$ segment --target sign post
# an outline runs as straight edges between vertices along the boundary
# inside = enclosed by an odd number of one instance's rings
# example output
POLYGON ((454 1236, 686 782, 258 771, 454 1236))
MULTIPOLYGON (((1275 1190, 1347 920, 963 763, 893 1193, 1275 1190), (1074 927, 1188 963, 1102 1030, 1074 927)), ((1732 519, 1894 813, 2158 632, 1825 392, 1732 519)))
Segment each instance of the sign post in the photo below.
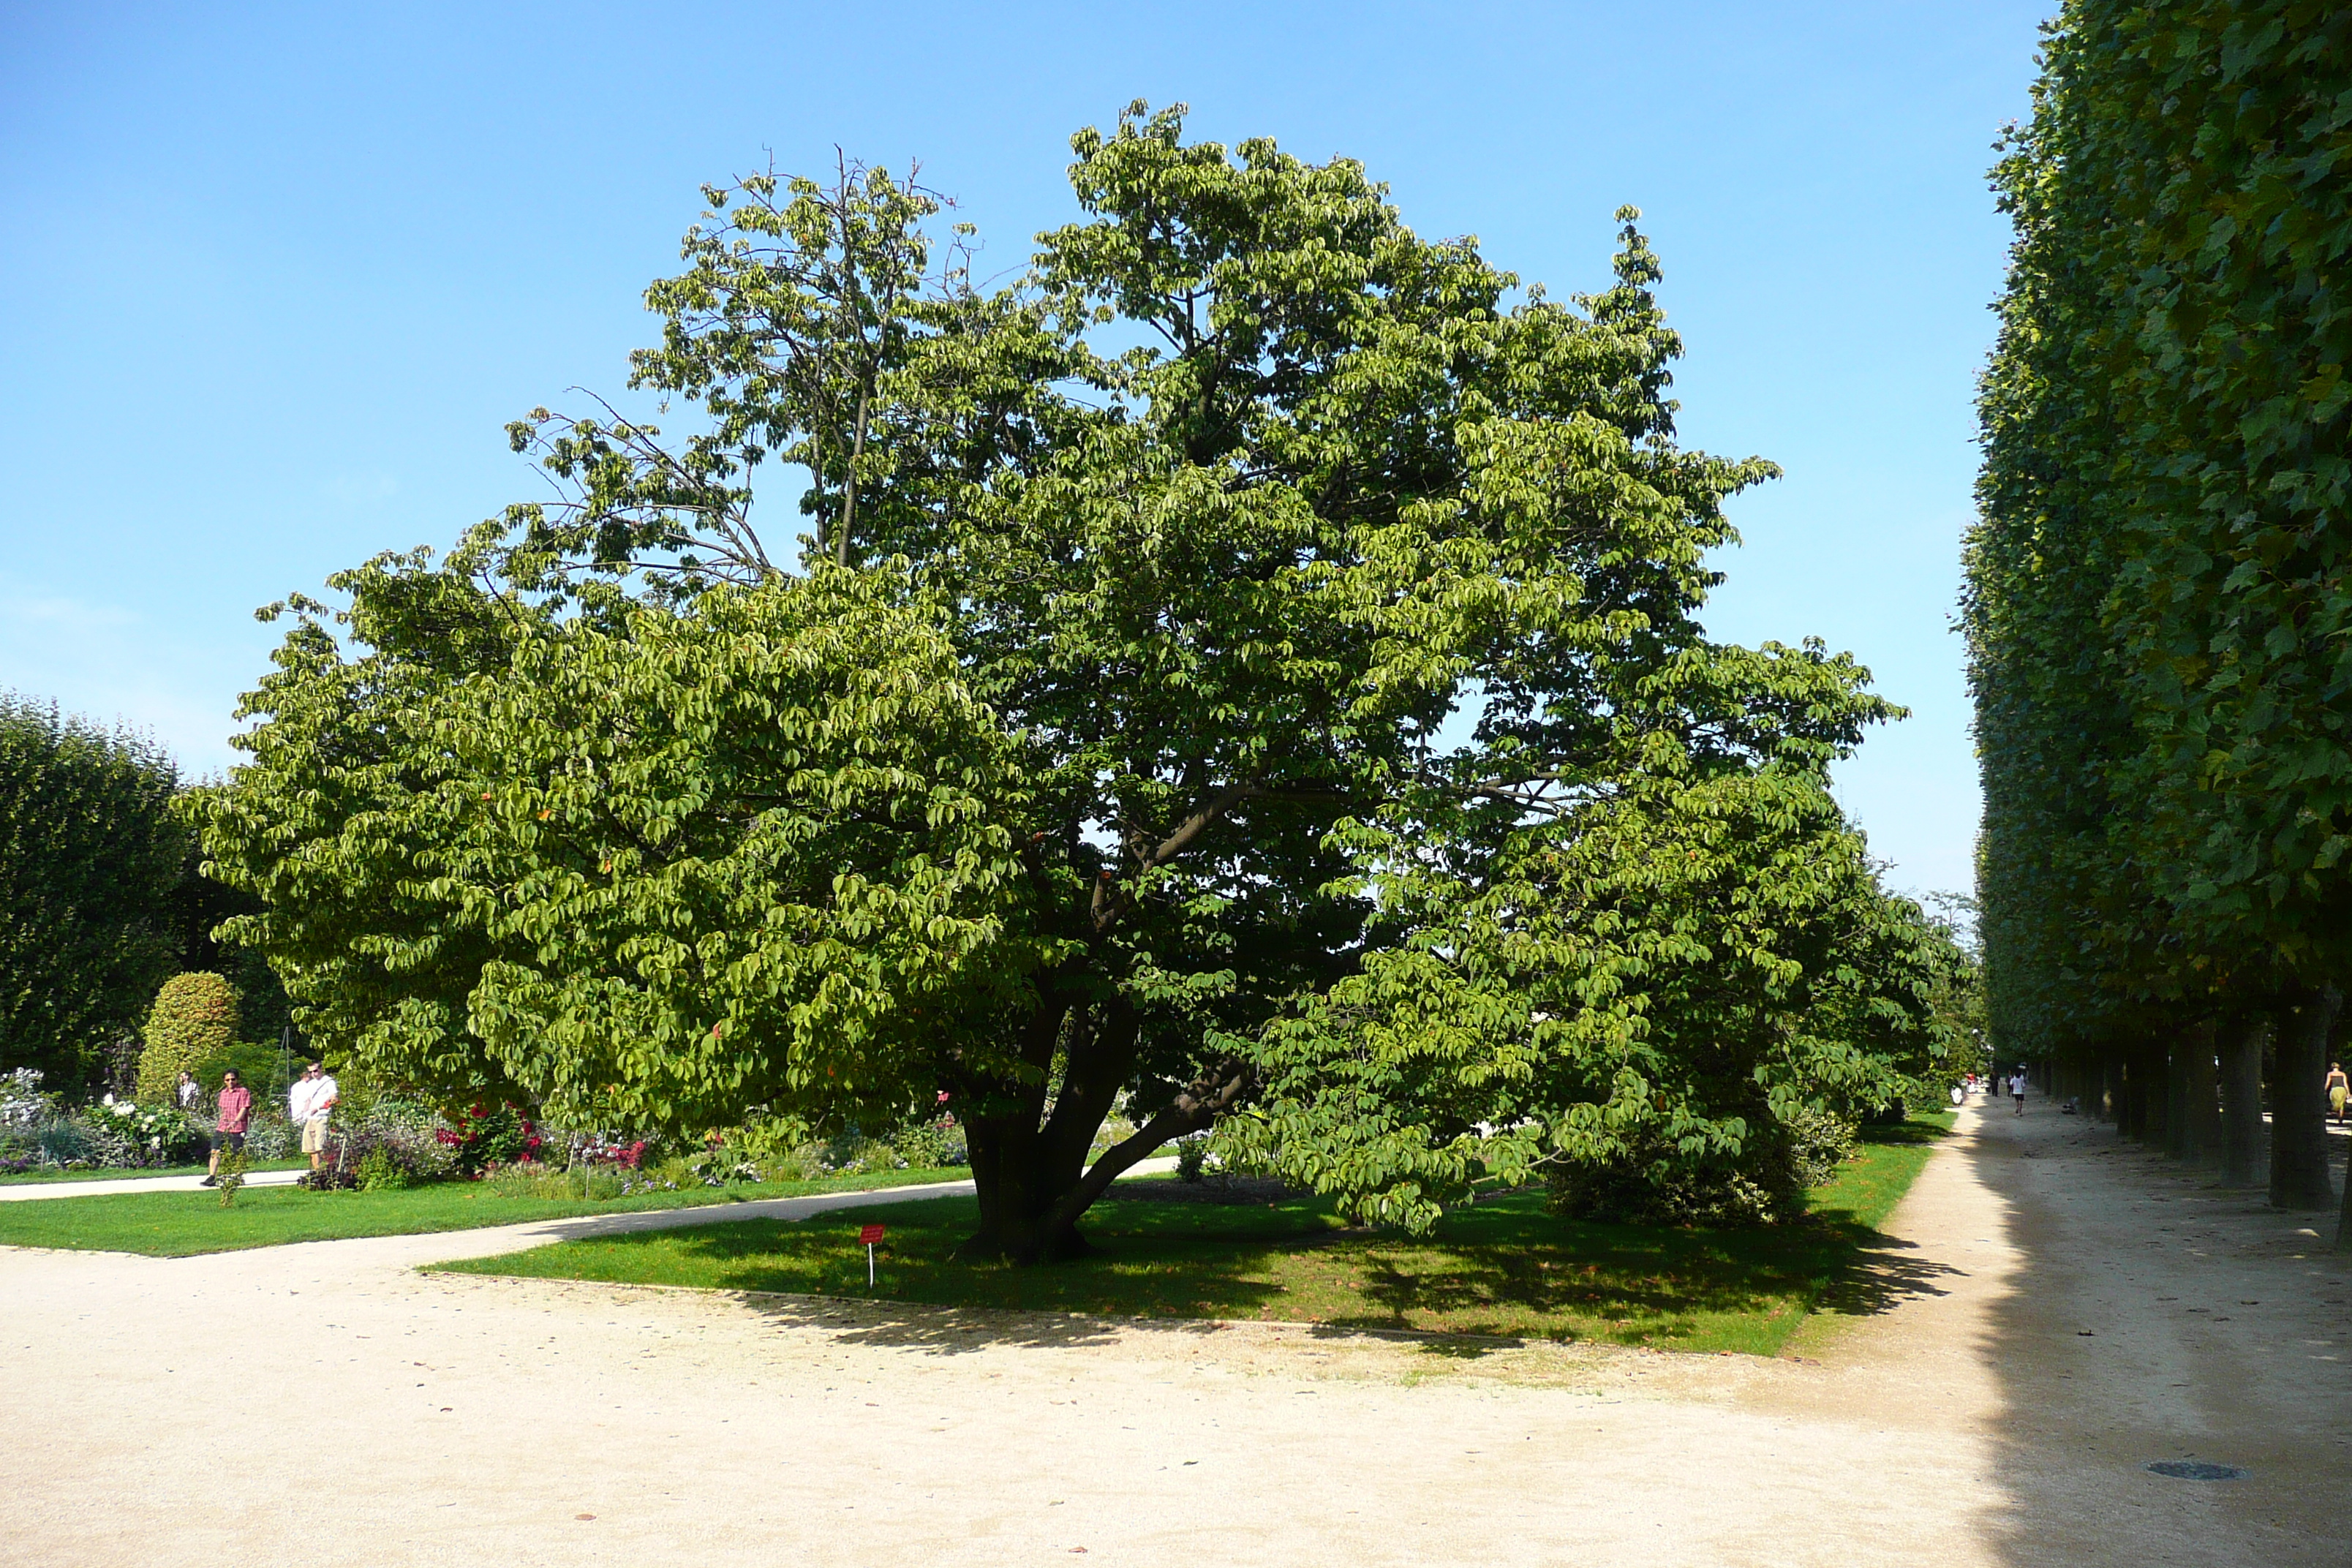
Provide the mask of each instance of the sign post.
POLYGON ((868 1254, 869 1274, 869 1290, 874 1289, 876 1283, 875 1260, 875 1247, 885 1238, 886 1227, 881 1224, 866 1225, 860 1229, 859 1239, 866 1247, 868 1254))

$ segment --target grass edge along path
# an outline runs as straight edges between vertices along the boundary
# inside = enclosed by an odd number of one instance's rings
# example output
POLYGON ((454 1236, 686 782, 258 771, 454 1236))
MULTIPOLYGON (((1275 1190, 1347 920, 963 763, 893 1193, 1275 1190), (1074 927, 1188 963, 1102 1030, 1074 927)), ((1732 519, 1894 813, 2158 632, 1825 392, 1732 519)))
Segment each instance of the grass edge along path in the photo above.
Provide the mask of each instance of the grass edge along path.
POLYGON ((520 1252, 433 1266, 433 1271, 741 1291, 751 1295, 892 1300, 929 1306, 1134 1317, 1303 1322, 1360 1331, 1612 1343, 1703 1352, 1779 1353, 1811 1314, 1875 1312, 1903 1297, 1912 1266, 1879 1230, 1953 1121, 1948 1112, 1866 1132, 1859 1155, 1813 1194, 1811 1216, 1798 1224, 1743 1230, 1608 1226, 1559 1221, 1544 1212, 1541 1194, 1507 1194, 1449 1215, 1428 1238, 1346 1229, 1325 1200, 1232 1205, 1106 1200, 1089 1218, 1098 1254, 1077 1263, 1028 1269, 955 1263, 948 1255, 975 1217, 971 1199, 941 1196, 794 1221, 741 1220, 563 1242, 520 1252), (877 1288, 869 1298, 858 1226, 887 1226, 877 1288))
POLYGON ((401 1191, 316 1193, 296 1186, 246 1187, 228 1208, 213 1190, 90 1195, 35 1202, 0 1204, 0 1246, 125 1252, 161 1258, 314 1241, 466 1230, 583 1216, 709 1206, 969 1180, 968 1169, 913 1170, 796 1183, 740 1184, 722 1189, 694 1187, 604 1199, 552 1199, 501 1195, 483 1184, 448 1181, 401 1191))

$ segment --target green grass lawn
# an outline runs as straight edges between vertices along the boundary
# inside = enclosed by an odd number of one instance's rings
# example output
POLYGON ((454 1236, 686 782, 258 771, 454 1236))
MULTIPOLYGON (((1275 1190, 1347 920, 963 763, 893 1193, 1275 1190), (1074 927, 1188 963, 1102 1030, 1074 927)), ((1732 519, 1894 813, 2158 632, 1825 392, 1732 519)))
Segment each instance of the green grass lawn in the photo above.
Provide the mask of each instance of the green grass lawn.
POLYGON ((1324 1200, 1245 1205, 1112 1201, 1097 1205, 1085 1226, 1097 1254, 1076 1263, 1028 1269, 955 1262, 950 1254, 976 1223, 971 1199, 917 1201, 794 1222, 743 1221, 584 1240, 446 1266, 450 1271, 855 1297, 867 1295, 866 1255, 855 1237, 861 1224, 887 1225, 877 1294, 903 1301, 1124 1316, 1298 1320, 1345 1327, 1618 1342, 1700 1352, 1777 1352, 1810 1311, 1871 1311, 1901 1293, 1915 1269, 1877 1230, 1949 1126, 1949 1114, 1872 1131, 1856 1159, 1817 1193, 1805 1222, 1749 1230, 1654 1228, 1563 1222, 1545 1214, 1540 1194, 1508 1194, 1448 1215, 1428 1237, 1347 1231, 1324 1200))
MULTIPOLYGON (((208 1168, 203 1162, 192 1164, 156 1168, 114 1168, 93 1170, 38 1170, 19 1173, 0 1173, 0 1186, 43 1184, 141 1179, 180 1175, 201 1176, 208 1168)), ((254 1163, 249 1168, 253 1173, 306 1169, 308 1159, 297 1157, 280 1161, 254 1163)))
POLYGON ((744 1184, 719 1190, 698 1187, 594 1201, 504 1196, 478 1183, 449 1182, 398 1192, 316 1193, 292 1186, 247 1187, 226 1209, 214 1191, 128 1194, 0 1203, 0 1245, 131 1252, 156 1257, 173 1257, 316 1240, 467 1229, 588 1215, 724 1204, 969 1178, 967 1171, 908 1171, 816 1182, 744 1184))

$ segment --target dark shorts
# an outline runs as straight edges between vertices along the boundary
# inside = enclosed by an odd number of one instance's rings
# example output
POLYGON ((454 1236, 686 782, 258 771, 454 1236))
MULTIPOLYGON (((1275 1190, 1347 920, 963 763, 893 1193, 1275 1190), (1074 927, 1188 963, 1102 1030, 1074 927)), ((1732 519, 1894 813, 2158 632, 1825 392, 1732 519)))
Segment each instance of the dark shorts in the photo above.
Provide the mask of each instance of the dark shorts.
POLYGON ((245 1149, 247 1135, 243 1132, 232 1132, 215 1131, 211 1136, 211 1147, 215 1152, 225 1149, 241 1154, 245 1149))

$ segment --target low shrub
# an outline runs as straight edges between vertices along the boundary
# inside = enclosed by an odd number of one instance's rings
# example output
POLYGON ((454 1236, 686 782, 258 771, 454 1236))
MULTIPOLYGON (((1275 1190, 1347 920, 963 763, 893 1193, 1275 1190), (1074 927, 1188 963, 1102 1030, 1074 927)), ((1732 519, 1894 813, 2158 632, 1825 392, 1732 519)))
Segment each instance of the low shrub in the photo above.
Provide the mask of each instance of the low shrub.
POLYGON ((798 1161, 789 1157, 772 1162, 767 1171, 751 1159, 740 1158, 733 1148, 723 1144, 707 1151, 685 1162, 688 1179, 710 1187, 720 1187, 738 1183, 756 1184, 767 1180, 805 1180, 803 1174, 772 1174, 775 1171, 790 1170, 797 1173, 802 1169, 798 1161))
POLYGON ((435 1108, 422 1101, 385 1096, 376 1100, 354 1123, 359 1135, 371 1141, 371 1145, 395 1149, 402 1167, 421 1180, 443 1179, 459 1173, 458 1150, 446 1135, 455 1131, 435 1108))
POLYGON ((420 1179, 390 1146, 379 1144, 362 1154, 352 1170, 358 1187, 366 1192, 406 1190, 420 1184, 420 1179))
POLYGON ((952 1116, 942 1116, 931 1121, 915 1123, 894 1133, 889 1142, 910 1168, 940 1168, 969 1164, 969 1152, 963 1130, 952 1116))
POLYGON ((41 1090, 45 1074, 36 1068, 19 1068, 0 1081, 0 1132, 29 1132, 57 1118, 56 1098, 41 1090))
POLYGON ((605 1140, 600 1136, 593 1135, 572 1151, 573 1163, 592 1166, 607 1165, 634 1172, 637 1170, 651 1144, 649 1141, 642 1138, 627 1143, 605 1140))
POLYGON ((681 1180, 677 1163, 650 1169, 584 1162, 570 1169, 562 1169, 532 1160, 493 1168, 483 1175, 484 1188, 499 1196, 546 1200, 582 1199, 598 1201, 656 1191, 676 1191, 694 1179, 689 1172, 681 1180))
POLYGON ((1177 1174, 1180 1181, 1190 1184, 1196 1184, 1203 1181, 1209 1147, 1209 1139, 1196 1136, 1179 1141, 1177 1147, 1177 1174))
POLYGON ((292 1158, 299 1152, 299 1131, 283 1117, 256 1115, 249 1122, 247 1136, 247 1152, 251 1160, 271 1162, 292 1158))
POLYGON ((1806 1191, 1832 1176, 1854 1144, 1854 1124, 1826 1110, 1802 1107, 1776 1117, 1759 1118, 1738 1155, 1690 1156, 1660 1138, 1605 1164, 1571 1164, 1555 1169, 1550 1180, 1550 1203, 1554 1211, 1571 1218, 1635 1224, 1758 1225, 1792 1217, 1802 1212, 1806 1191))
POLYGON ((185 1163, 205 1150, 208 1141, 205 1128, 195 1119, 178 1110, 117 1101, 110 1098, 83 1109, 73 1118, 82 1128, 100 1163, 117 1167, 145 1167, 185 1163))
POLYGON ((0 1173, 15 1174, 43 1168, 92 1163, 94 1151, 87 1133, 59 1113, 55 1098, 40 1089, 44 1076, 38 1069, 18 1068, 0 1082, 0 1173))
POLYGON ((59 1116, 28 1134, 28 1153, 37 1165, 64 1169, 96 1168, 105 1163, 105 1154, 116 1151, 123 1158, 130 1158, 130 1141, 108 1135, 102 1140, 77 1120, 59 1116))
POLYGON ((479 1176, 493 1167, 522 1162, 539 1162, 545 1141, 540 1129, 511 1105, 488 1108, 476 1104, 462 1116, 452 1118, 435 1137, 451 1151, 454 1167, 462 1173, 479 1176))
POLYGON ((420 1137, 406 1129, 363 1126, 331 1133, 330 1143, 334 1168, 352 1174, 370 1190, 390 1190, 417 1185, 455 1175, 455 1163, 449 1149, 427 1133, 420 1137))

